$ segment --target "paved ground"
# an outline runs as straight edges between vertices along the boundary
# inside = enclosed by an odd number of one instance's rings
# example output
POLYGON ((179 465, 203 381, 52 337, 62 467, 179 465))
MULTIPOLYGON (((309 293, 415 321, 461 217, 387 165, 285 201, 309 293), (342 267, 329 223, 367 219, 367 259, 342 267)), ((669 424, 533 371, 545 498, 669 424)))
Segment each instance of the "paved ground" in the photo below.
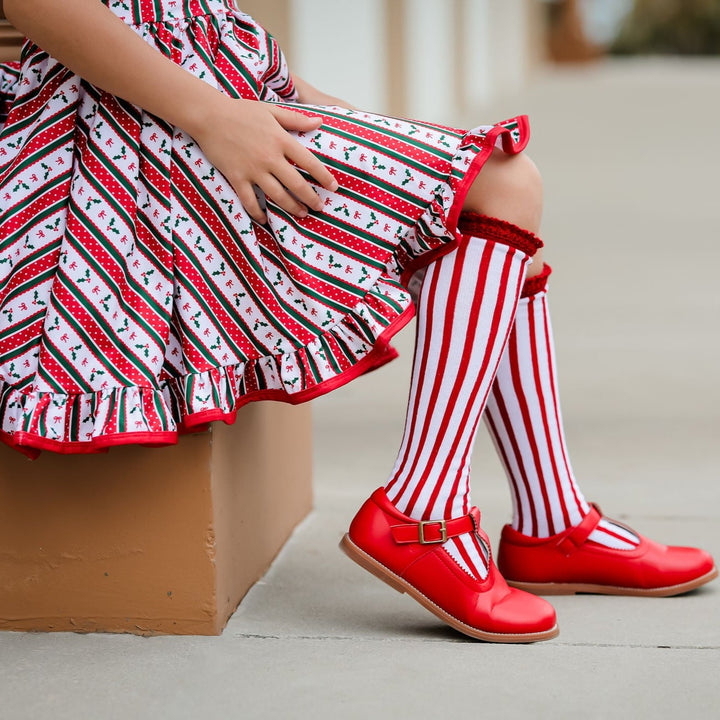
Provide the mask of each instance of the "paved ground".
MULTIPOLYGON (((349 562, 335 547, 357 506, 384 478, 391 466, 401 430, 412 341, 410 329, 397 339, 404 358, 317 403, 316 512, 301 526, 268 574, 250 593, 220 638, 140 638, 124 636, 7 633, 0 636, 0 716, 8 720, 102 718, 440 718, 468 710, 468 717, 529 718, 716 718, 720 701, 720 582, 678 599, 583 597, 554 598, 562 631, 558 639, 530 646, 498 646, 464 640, 406 597, 396 593, 349 562)), ((720 355, 718 269, 720 61, 675 62, 642 61, 560 72, 539 79, 522 102, 508 101, 492 115, 505 116, 529 110, 536 134, 530 151, 545 172, 548 206, 544 232, 554 270, 552 296, 566 422, 575 467, 587 495, 613 515, 666 542, 700 544, 720 558, 720 355)), ((488 441, 482 437, 476 450, 473 497, 483 510, 483 524, 493 539, 509 516, 509 493, 488 441)))

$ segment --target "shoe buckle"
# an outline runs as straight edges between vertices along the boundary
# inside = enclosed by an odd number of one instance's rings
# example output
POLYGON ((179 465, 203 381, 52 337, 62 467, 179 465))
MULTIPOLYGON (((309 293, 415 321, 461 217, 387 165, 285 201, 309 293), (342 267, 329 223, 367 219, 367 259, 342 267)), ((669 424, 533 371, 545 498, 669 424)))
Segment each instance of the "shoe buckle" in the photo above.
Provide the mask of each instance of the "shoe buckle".
POLYGON ((446 542, 448 537, 447 534, 446 520, 440 520, 420 521, 418 525, 419 539, 419 543, 424 545, 427 544, 437 544, 446 542), (440 539, 426 539, 425 534, 425 527, 429 525, 438 525, 440 532, 440 539))

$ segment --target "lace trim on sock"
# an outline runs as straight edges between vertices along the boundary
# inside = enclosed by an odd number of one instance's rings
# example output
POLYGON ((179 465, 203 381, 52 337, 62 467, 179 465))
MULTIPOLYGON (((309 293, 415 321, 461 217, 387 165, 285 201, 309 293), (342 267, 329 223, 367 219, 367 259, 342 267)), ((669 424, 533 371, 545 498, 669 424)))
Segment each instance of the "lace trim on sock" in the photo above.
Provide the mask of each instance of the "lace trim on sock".
POLYGON ((542 241, 533 233, 504 220, 470 212, 463 212, 460 216, 458 223, 458 228, 463 234, 481 238, 504 244, 522 251, 529 256, 533 256, 537 250, 544 246, 542 241))
POLYGON ((552 271, 551 267, 548 264, 544 263, 541 271, 538 275, 526 279, 521 294, 521 298, 531 297, 545 290, 547 285, 547 281, 552 271))

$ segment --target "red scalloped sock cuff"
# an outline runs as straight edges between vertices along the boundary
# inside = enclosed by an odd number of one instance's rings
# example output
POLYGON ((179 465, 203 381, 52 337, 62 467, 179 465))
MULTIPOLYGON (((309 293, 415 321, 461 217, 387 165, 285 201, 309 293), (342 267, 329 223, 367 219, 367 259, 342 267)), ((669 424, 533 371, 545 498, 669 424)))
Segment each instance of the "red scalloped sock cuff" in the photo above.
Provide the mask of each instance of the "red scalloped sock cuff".
POLYGON ((537 275, 526 279, 521 294, 521 298, 531 297, 545 290, 547 286, 547 281, 552 271, 551 266, 544 262, 541 272, 537 275))
POLYGON ((503 220, 471 212, 462 212, 458 222, 458 230, 465 235, 481 238, 504 244, 517 249, 532 257, 543 245, 542 241, 533 233, 511 223, 503 220))

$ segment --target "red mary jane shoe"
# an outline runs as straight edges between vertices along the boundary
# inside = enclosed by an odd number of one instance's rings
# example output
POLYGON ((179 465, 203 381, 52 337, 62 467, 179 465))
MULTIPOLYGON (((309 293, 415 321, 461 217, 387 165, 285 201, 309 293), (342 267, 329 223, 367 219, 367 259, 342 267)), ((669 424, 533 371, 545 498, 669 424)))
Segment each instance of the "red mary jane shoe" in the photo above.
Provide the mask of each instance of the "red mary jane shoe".
POLYGON ((445 521, 419 522, 399 512, 389 501, 384 491, 380 487, 360 509, 340 545, 350 558, 400 592, 407 593, 435 615, 460 632, 484 641, 513 643, 530 642, 554 638, 558 633, 554 609, 545 600, 515 589, 509 588, 491 560, 487 578, 481 582, 472 578, 440 547, 446 539, 468 533, 477 533, 490 551, 489 541, 479 526, 480 514, 476 507, 467 516, 445 521))
POLYGON ((576 526, 549 538, 536 538, 520 534, 507 524, 502 531, 498 554, 498 567, 511 586, 542 595, 588 593, 663 597, 688 592, 710 581, 718 575, 713 559, 708 553, 696 548, 665 546, 638 535, 641 544, 631 550, 619 550, 585 542, 603 517, 597 506, 592 506, 589 514, 576 526))

